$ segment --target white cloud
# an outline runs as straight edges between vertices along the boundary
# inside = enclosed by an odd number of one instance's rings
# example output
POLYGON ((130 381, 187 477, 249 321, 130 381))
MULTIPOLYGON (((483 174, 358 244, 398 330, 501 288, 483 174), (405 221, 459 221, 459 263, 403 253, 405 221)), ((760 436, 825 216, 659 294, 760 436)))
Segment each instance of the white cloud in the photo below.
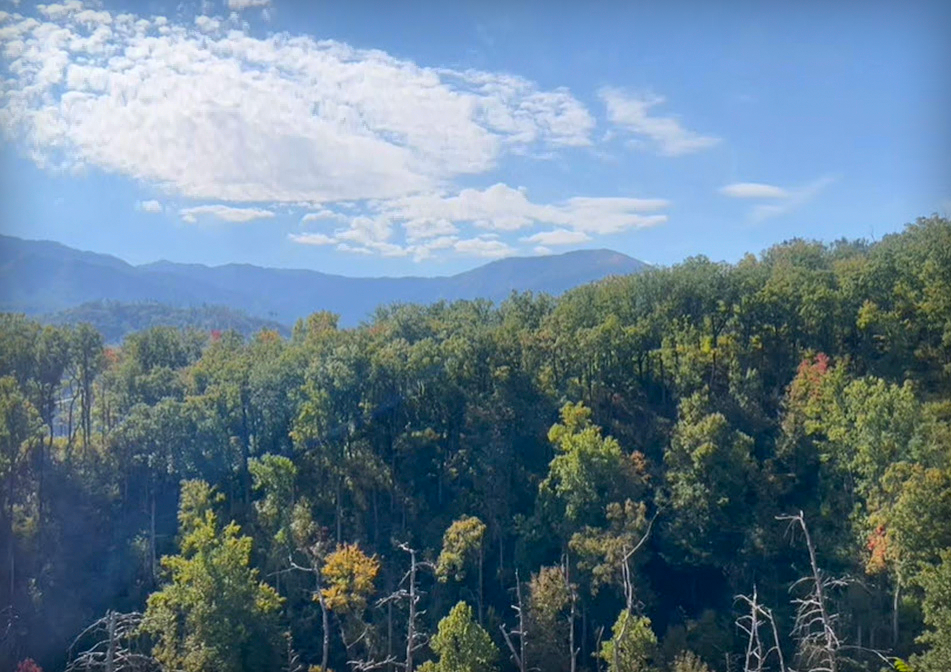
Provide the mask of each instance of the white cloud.
POLYGON ((300 220, 300 224, 311 222, 332 220, 339 221, 346 221, 347 218, 338 213, 325 208, 319 210, 314 212, 309 212, 303 215, 300 220))
POLYGON ((498 240, 483 237, 470 239, 460 240, 454 243, 454 249, 458 252, 465 255, 489 258, 498 258, 510 256, 517 251, 507 244, 498 240))
POLYGON ((720 188, 719 192, 724 195, 735 198, 752 198, 756 199, 767 198, 786 198, 790 195, 788 191, 780 187, 772 185, 759 183, 733 183, 720 188))
POLYGON ((249 8, 266 7, 270 5, 271 0, 227 0, 227 7, 232 10, 241 11, 249 8))
POLYGON ((579 244, 590 240, 590 236, 582 231, 574 231, 566 229, 557 229, 549 231, 543 231, 521 239, 524 242, 536 243, 541 246, 553 246, 579 244))
POLYGON ((254 220, 274 217, 274 213, 268 210, 249 208, 238 208, 222 205, 204 205, 181 209, 179 213, 183 220, 188 223, 196 223, 199 217, 210 216, 223 221, 235 223, 241 223, 254 220))
POLYGON ((140 201, 136 203, 136 209, 148 213, 159 213, 163 211, 163 206, 158 200, 147 200, 145 201, 140 201))
POLYGON ((827 187, 834 182, 836 178, 831 176, 826 176, 799 188, 788 189, 786 198, 777 203, 761 204, 754 206, 750 212, 750 219, 755 223, 760 223, 766 220, 786 215, 805 205, 816 197, 827 187))
POLYGON ((336 244, 336 240, 332 237, 321 233, 310 233, 298 234, 290 233, 289 238, 294 242, 302 244, 319 246, 336 244))
POLYGON ((635 96, 613 87, 604 87, 598 92, 606 107, 609 121, 634 134, 651 140, 659 153, 666 156, 678 156, 707 149, 719 143, 721 139, 711 136, 705 136, 683 127, 678 119, 673 117, 650 116, 650 109, 665 103, 665 98, 654 94, 635 96))
POLYGON ((543 246, 537 246, 532 250, 536 255, 543 256, 552 254, 553 250, 550 248, 543 246))
POLYGON ((346 44, 280 33, 261 39, 250 36, 239 18, 200 17, 187 25, 165 19, 89 10, 76 0, 41 7, 40 20, 15 16, 0 29, 0 46, 5 56, 0 79, 0 129, 42 167, 65 168, 87 165, 153 185, 181 197, 237 203, 339 202, 397 198, 443 189, 454 177, 490 171, 505 154, 587 144, 595 122, 584 106, 565 89, 543 90, 532 82, 509 74, 424 67, 381 51, 357 49, 346 44))
POLYGON ((587 197, 575 197, 558 204, 540 204, 529 201, 526 189, 515 189, 500 182, 483 190, 465 189, 455 195, 448 196, 434 193, 405 197, 384 202, 380 207, 380 214, 390 220, 401 223, 404 228, 413 229, 415 238, 426 238, 431 227, 432 235, 444 234, 445 222, 468 222, 479 228, 495 231, 514 231, 542 224, 556 225, 591 233, 614 233, 628 229, 657 224, 667 220, 665 215, 646 216, 641 213, 652 212, 668 207, 669 203, 663 199, 587 197))
MULTIPOLYGON (((346 214, 327 208, 303 216, 301 224, 331 220, 345 223, 332 232, 315 234, 320 244, 341 243, 339 250, 364 253, 371 252, 386 256, 411 256, 417 261, 431 257, 436 251, 451 249, 461 253, 485 256, 503 256, 516 251, 509 244, 498 241, 499 235, 532 228, 557 226, 525 235, 519 241, 540 246, 552 246, 576 244, 591 240, 593 235, 614 233, 661 224, 668 216, 655 212, 669 206, 668 201, 661 199, 594 197, 574 197, 560 203, 542 204, 530 201, 526 190, 499 183, 485 189, 465 189, 453 195, 434 193, 374 202, 364 207, 362 215, 346 214), (475 237, 471 229, 489 231, 475 237)), ((306 234, 290 237, 297 242, 308 243, 306 234)), ((351 203, 340 203, 340 210, 350 209, 351 203)))

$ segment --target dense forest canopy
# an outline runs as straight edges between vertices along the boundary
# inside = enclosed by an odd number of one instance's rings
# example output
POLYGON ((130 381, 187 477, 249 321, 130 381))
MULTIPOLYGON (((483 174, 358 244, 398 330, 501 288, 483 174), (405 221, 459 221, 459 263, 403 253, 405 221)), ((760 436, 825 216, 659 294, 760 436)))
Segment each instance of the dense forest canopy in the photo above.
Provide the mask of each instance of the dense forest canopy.
POLYGON ((951 670, 951 221, 932 216, 876 243, 791 241, 730 265, 695 257, 675 266, 586 285, 559 298, 518 293, 499 305, 478 301, 386 307, 360 328, 341 330, 333 314, 317 313, 299 322, 288 339, 266 329, 253 336, 154 328, 129 335, 114 348, 91 326, 44 326, 9 313, 0 324, 0 669, 213 671, 304 670, 719 672, 746 670, 951 670))
POLYGON ((245 336, 250 336, 264 329, 276 331, 283 336, 289 336, 289 328, 277 322, 253 317, 242 311, 219 305, 204 305, 199 307, 179 308, 156 302, 123 303, 114 301, 98 301, 84 303, 74 307, 39 317, 39 322, 62 326, 75 326, 85 323, 90 325, 100 332, 105 344, 119 344, 129 334, 159 326, 171 326, 183 329, 194 329, 208 332, 216 330, 233 330, 245 336))

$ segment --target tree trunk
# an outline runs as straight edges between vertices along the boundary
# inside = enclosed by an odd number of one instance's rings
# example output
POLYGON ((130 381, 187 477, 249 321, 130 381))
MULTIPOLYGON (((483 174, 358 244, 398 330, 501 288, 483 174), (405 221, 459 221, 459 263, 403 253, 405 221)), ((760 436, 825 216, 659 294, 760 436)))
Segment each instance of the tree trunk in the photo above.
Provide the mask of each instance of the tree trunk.
POLYGON ((328 672, 330 635, 329 616, 329 611, 324 597, 322 593, 320 577, 319 572, 317 575, 317 588, 316 592, 321 610, 322 626, 322 649, 321 668, 322 672, 328 672))
POLYGON ((156 534, 156 504, 155 487, 154 484, 150 486, 150 565, 151 569, 150 585, 154 586, 158 574, 157 569, 156 534))
POLYGON ((894 592, 892 610, 892 647, 897 646, 899 635, 899 610, 900 602, 901 578, 900 575, 896 578, 896 584, 894 592))
POLYGON ((115 672, 116 638, 116 612, 110 611, 108 614, 108 643, 107 654, 105 664, 105 672, 115 672))
POLYGON ((528 668, 526 657, 526 651, 527 633, 525 625, 524 611, 524 606, 522 598, 522 593, 518 570, 516 570, 516 589, 519 613, 520 649, 520 662, 521 672, 525 672, 528 668))
POLYGON ((407 629, 407 643, 405 665, 404 669, 408 672, 413 672, 413 659, 415 634, 416 602, 416 562, 415 551, 410 550, 411 564, 409 582, 409 613, 407 629))
POLYGON ((480 540, 479 553, 478 588, 478 620, 481 627, 483 624, 483 603, 484 581, 484 547, 482 542, 480 540))

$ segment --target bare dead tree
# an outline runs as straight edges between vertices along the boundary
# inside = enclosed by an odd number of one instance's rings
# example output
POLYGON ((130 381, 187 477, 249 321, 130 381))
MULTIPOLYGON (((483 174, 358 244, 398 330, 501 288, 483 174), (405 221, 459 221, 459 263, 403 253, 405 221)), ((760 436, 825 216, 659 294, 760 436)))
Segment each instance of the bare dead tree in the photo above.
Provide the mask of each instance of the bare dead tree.
POLYGON ((139 627, 142 621, 142 614, 135 612, 125 614, 109 611, 106 615, 94 622, 79 634, 68 650, 66 672, 159 672, 160 667, 155 659, 148 653, 139 636, 139 627), (87 649, 77 652, 79 647, 91 641, 87 649))
POLYGON ((739 595, 735 599, 744 603, 749 609, 749 613, 739 617, 736 622, 738 627, 747 635, 747 645, 745 655, 744 672, 766 672, 769 658, 775 653, 778 660, 779 672, 787 672, 776 624, 771 610, 766 607, 759 602, 757 589, 755 585, 751 596, 739 595), (771 646, 766 647, 759 629, 767 624, 771 627, 768 634, 772 642, 771 646))
POLYGON ((634 603, 634 589, 630 561, 633 557, 643 546, 649 538, 653 524, 659 514, 659 510, 652 517, 649 522, 645 532, 635 545, 626 551, 622 559, 621 566, 626 608, 629 613, 633 613, 634 603))
POLYGON ((803 585, 807 589, 804 597, 791 600, 796 607, 796 616, 792 634, 799 644, 798 659, 812 672, 839 672, 840 649, 844 646, 836 630, 840 618, 839 614, 831 611, 828 596, 830 592, 841 588, 848 584, 847 580, 826 575, 818 566, 815 548, 802 512, 795 515, 778 516, 777 520, 788 521, 791 531, 800 528, 803 534, 810 560, 810 573, 797 581, 790 587, 790 592, 803 585))
POLYGON ((286 632, 285 636, 287 647, 286 655, 287 661, 283 672, 304 672, 304 667, 300 661, 299 656, 293 647, 293 638, 291 632, 286 632))
MULTIPOLYGON (((600 651, 601 647, 601 643, 603 638, 604 628, 603 625, 598 628, 596 639, 595 647, 595 651, 600 651)), ((599 656, 595 656, 595 672, 601 672, 601 660, 599 656)))
POLYGON ((569 642, 570 664, 570 672, 576 672, 577 666, 577 656, 580 650, 575 644, 575 624, 577 608, 577 593, 576 586, 570 582, 570 562, 567 552, 563 558, 563 564, 562 573, 569 598, 570 608, 568 620, 569 624, 569 642))
POLYGON ((318 602, 321 610, 322 630, 322 647, 321 670, 327 670, 329 662, 330 631, 329 620, 329 609, 323 591, 322 568, 326 550, 325 543, 322 539, 316 543, 306 548, 305 552, 311 567, 305 567, 297 564, 292 557, 287 558, 291 569, 312 574, 314 578, 314 584, 313 599, 318 602))
POLYGON ((515 589, 517 602, 512 607, 516 612, 518 620, 518 628, 510 631, 506 629, 504 625, 499 626, 505 641, 520 672, 528 672, 526 656, 527 632, 525 621, 525 610, 522 595, 521 584, 517 568, 515 572, 516 584, 515 589), (517 650, 513 643, 511 638, 514 634, 519 637, 519 648, 517 650))
POLYGON ((627 615, 624 619, 620 630, 617 634, 615 640, 618 644, 613 647, 613 660, 615 669, 620 669, 619 656, 621 647, 618 643, 623 642, 632 617, 635 611, 634 594, 634 587, 630 560, 646 542, 650 535, 653 524, 659 514, 658 510, 651 519, 645 532, 635 545, 625 552, 621 562, 622 578, 625 596, 625 606, 627 615))
MULTIPOLYGON (((403 663, 399 665, 407 672, 414 672, 414 653, 427 644, 428 640, 424 632, 420 630, 417 624, 418 618, 425 614, 425 610, 418 609, 418 604, 424 592, 419 590, 417 576, 421 569, 435 570, 433 563, 421 560, 417 557, 418 551, 402 541, 395 546, 410 555, 410 567, 399 583, 396 591, 378 601, 378 607, 405 600, 408 604, 408 612, 405 658, 403 663)), ((390 656, 378 666, 393 664, 395 656, 390 656)))

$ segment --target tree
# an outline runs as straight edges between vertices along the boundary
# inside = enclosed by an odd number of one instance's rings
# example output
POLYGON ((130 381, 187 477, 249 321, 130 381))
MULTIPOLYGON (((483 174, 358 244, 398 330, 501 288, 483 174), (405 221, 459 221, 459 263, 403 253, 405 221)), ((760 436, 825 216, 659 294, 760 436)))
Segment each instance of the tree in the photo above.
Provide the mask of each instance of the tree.
POLYGON ((461 601, 438 623, 438 633, 430 640, 430 647, 439 657, 438 662, 429 661, 419 668, 420 672, 494 672, 499 652, 486 631, 474 621, 471 606, 461 601))
POLYGON ((613 637, 603 643, 599 655, 608 665, 609 672, 648 672, 651 667, 651 662, 656 652, 657 640, 651 628, 650 618, 638 616, 624 609, 620 614, 612 629, 613 637))
POLYGON ((370 646, 367 640, 369 629, 363 618, 369 596, 375 591, 374 584, 380 568, 380 563, 376 556, 368 556, 355 544, 342 544, 326 557, 320 571, 320 576, 325 587, 320 592, 328 610, 336 614, 342 640, 347 651, 349 661, 354 661, 354 649, 358 643, 363 642, 364 648, 369 650, 370 646))
POLYGON ((672 512, 669 533, 665 536, 686 553, 686 558, 695 562, 713 561, 722 565, 735 560, 737 550, 743 548, 743 536, 750 526, 751 512, 748 504, 754 468, 752 457, 753 441, 749 436, 733 428, 723 413, 710 411, 708 394, 698 393, 681 401, 678 421, 669 447, 664 456, 669 494, 668 499, 672 512))
POLYGON ((250 567, 251 538, 239 535, 240 528, 234 523, 221 527, 213 510, 213 491, 205 482, 185 481, 182 485, 179 519, 181 540, 181 555, 163 557, 162 566, 168 573, 169 582, 149 597, 141 629, 155 638, 154 656, 163 666, 188 672, 251 672, 273 668, 280 655, 280 642, 275 617, 283 601, 270 586, 258 580, 258 571, 250 567))
POLYGON ((712 672, 703 660, 691 651, 685 651, 677 656, 674 660, 671 666, 671 672, 712 672))
POLYGON ((457 581, 464 579, 466 566, 474 556, 478 567, 478 587, 477 598, 479 623, 482 624, 483 574, 483 542, 487 526, 475 516, 465 516, 453 522, 444 534, 442 549, 436 563, 435 573, 439 581, 445 583, 450 576, 457 581))
POLYGON ((0 503, 0 519, 2 523, 0 538, 7 550, 7 569, 8 605, 13 603, 16 586, 16 539, 14 535, 14 521, 23 472, 33 445, 42 443, 42 426, 39 414, 20 389, 15 379, 9 376, 5 376, 0 379, 0 479, 3 487, 0 503))
POLYGON ((914 669, 924 672, 945 672, 951 668, 951 549, 946 549, 941 554, 941 561, 937 566, 926 568, 915 581, 924 591, 922 606, 925 623, 928 629, 917 640, 928 647, 925 653, 913 658, 914 669))
POLYGON ((81 324, 73 332, 72 348, 73 352, 71 358, 75 367, 75 379, 77 384, 80 401, 80 425, 83 451, 87 451, 92 434, 93 382, 104 366, 103 353, 103 343, 101 335, 88 324, 81 324))
POLYGON ((602 436, 601 429, 591 422, 591 411, 583 405, 568 403, 561 410, 561 423, 553 425, 548 434, 549 442, 555 447, 556 453, 549 466, 549 473, 539 486, 539 499, 544 514, 561 533, 566 542, 572 531, 586 524, 599 525, 604 522, 605 508, 609 502, 623 501, 627 498, 636 499, 641 489, 641 481, 635 468, 636 460, 625 455, 616 439, 602 436))
POLYGON ((295 548, 293 533, 294 511, 294 482, 297 472, 296 466, 286 457, 267 454, 258 459, 252 458, 248 465, 254 489, 263 495, 254 505, 257 516, 257 524, 263 533, 264 547, 268 549, 267 569, 272 572, 276 572, 286 567, 295 548))
POLYGON ((576 598, 574 587, 567 579, 565 566, 541 567, 538 572, 533 574, 529 583, 528 616, 529 629, 535 636, 531 638, 528 654, 533 662, 542 669, 552 672, 562 669, 569 669, 575 653, 571 636, 573 632, 573 604, 576 598))
POLYGON ((795 515, 779 516, 779 520, 788 521, 791 530, 801 530, 809 556, 810 569, 806 575, 795 583, 794 587, 802 585, 807 588, 804 596, 793 599, 796 611, 793 635, 798 645, 797 657, 800 662, 816 672, 837 672, 840 668, 840 651, 843 646, 839 629, 840 615, 832 610, 830 592, 844 586, 846 581, 826 574, 818 565, 816 549, 802 511, 795 515))

